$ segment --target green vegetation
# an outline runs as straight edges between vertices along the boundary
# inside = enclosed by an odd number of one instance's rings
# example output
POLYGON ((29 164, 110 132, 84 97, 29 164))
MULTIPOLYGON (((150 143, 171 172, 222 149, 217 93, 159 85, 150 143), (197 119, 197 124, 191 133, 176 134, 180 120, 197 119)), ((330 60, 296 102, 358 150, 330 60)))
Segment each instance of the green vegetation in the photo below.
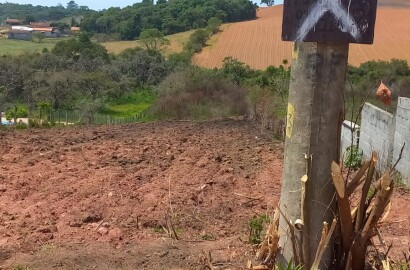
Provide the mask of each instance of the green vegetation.
POLYGON ((156 97, 153 93, 151 89, 143 90, 137 92, 133 92, 125 95, 114 102, 101 109, 100 112, 114 117, 132 117, 138 115, 142 113, 150 107, 155 101, 156 97))
POLYGON ((4 20, 8 18, 18 19, 27 24, 31 22, 44 21, 58 21, 63 19, 67 17, 76 16, 83 16, 95 12, 90 10, 87 6, 79 6, 73 1, 68 1, 66 8, 60 4, 56 6, 52 7, 48 7, 44 6, 24 4, 25 5, 10 3, 0 3, 0 20, 4 20))
MULTIPOLYGON (((405 191, 408 192, 410 192, 410 188, 406 186, 405 181, 404 183, 403 176, 398 172, 397 172, 394 178, 394 182, 396 187, 400 188, 405 191)), ((409 263, 410 265, 410 261, 409 259, 409 263)))
POLYGON ((27 54, 37 53, 41 53, 45 47, 47 50, 51 50, 55 45, 57 43, 62 40, 66 40, 63 38, 44 38, 41 43, 21 40, 0 39, 0 56, 6 56, 8 55, 13 56, 27 54))
MULTIPOLYGON (((96 115, 103 114, 112 117, 143 119, 211 119, 235 116, 246 116, 259 122, 263 131, 269 129, 280 135, 283 129, 275 123, 285 120, 291 68, 285 59, 280 67, 270 67, 265 70, 253 70, 247 65, 231 57, 225 59, 221 69, 205 69, 192 65, 192 54, 203 49, 212 34, 217 33, 222 22, 254 18, 255 6, 246 0, 200 0, 194 1, 177 0, 173 1, 159 1, 155 5, 149 0, 123 9, 115 8, 85 15, 83 26, 91 32, 83 32, 73 39, 38 39, 42 43, 10 40, 0 40, 0 44, 11 44, 7 46, 0 46, 0 79, 1 93, 0 106, 4 109, 14 109, 16 104, 23 104, 34 118, 30 121, 31 126, 53 125, 52 114, 61 110, 80 111, 81 115, 70 123, 95 123, 96 115), (103 41, 106 37, 128 39, 140 36, 140 41, 131 41, 132 48, 128 48, 115 55, 108 53, 106 48, 100 44, 92 42, 91 34, 97 34, 103 41), (182 53, 168 53, 166 59, 160 52, 167 46, 176 46, 163 35, 193 28, 198 29, 179 34, 173 42, 178 44, 180 51, 185 43, 182 53), (16 51, 23 51, 29 47, 27 54, 17 55, 16 51), (44 103, 49 107, 40 110, 38 105, 44 103)), ((348 75, 351 85, 346 86, 347 115, 357 113, 362 102, 381 80, 392 88, 394 99, 398 96, 410 96, 410 72, 406 61, 393 60, 389 62, 368 62, 356 68, 350 66, 348 75)), ((346 166, 357 167, 360 163, 360 154, 353 148, 346 161, 346 166)), ((76 10, 75 2, 70 4, 70 10, 76 10)), ((73 12, 70 23, 76 23, 73 12)), ((66 22, 60 22, 60 27, 66 27, 66 22)))
POLYGON ((156 53, 160 52, 163 48, 165 46, 170 44, 170 41, 164 37, 164 34, 159 30, 155 28, 151 28, 153 29, 147 29, 141 32, 139 39, 144 48, 145 49, 150 53, 156 53))
POLYGON ((36 32, 32 34, 33 42, 36 41, 39 43, 41 43, 45 38, 45 34, 41 32, 36 32))
POLYGON ((407 61, 403 60, 392 59, 391 61, 370 61, 362 64, 358 67, 354 67, 350 66, 348 70, 348 77, 349 85, 346 86, 346 119, 355 121, 356 117, 359 113, 361 104, 365 101, 369 101, 379 107, 388 109, 381 101, 376 98, 376 90, 382 80, 389 88, 392 92, 393 105, 390 107, 395 108, 399 96, 404 97, 410 97, 410 70, 407 61))
POLYGON ((23 266, 19 265, 21 266, 16 266, 11 269, 13 270, 28 270, 30 269, 26 266, 23 266))
POLYGON ((288 262, 288 263, 287 265, 279 264, 278 263, 277 269, 280 270, 302 270, 303 268, 303 266, 301 265, 295 266, 292 259, 288 262))
POLYGON ((345 168, 346 167, 355 170, 360 168, 362 164, 363 155, 363 151, 357 146, 351 146, 346 149, 346 151, 344 161, 345 168))
POLYGON ((265 215, 260 215, 262 216, 256 216, 252 219, 249 222, 249 231, 250 229, 249 236, 250 242, 253 244, 260 244, 262 241, 263 236, 262 234, 264 229, 267 224, 269 224, 270 220, 269 216, 265 215))
POLYGON ((118 8, 112 8, 99 12, 90 14, 82 20, 81 25, 82 29, 91 33, 118 34, 122 40, 130 40, 134 39, 140 35, 142 31, 155 28, 167 35, 194 29, 206 27, 209 19, 215 17, 224 22, 232 22, 255 19, 257 6, 248 0, 191 0, 157 1, 156 5, 153 0, 146 0, 127 7, 122 9, 118 8))
POLYGON ((261 4, 266 4, 268 6, 273 6, 275 1, 273 0, 261 0, 261 4))

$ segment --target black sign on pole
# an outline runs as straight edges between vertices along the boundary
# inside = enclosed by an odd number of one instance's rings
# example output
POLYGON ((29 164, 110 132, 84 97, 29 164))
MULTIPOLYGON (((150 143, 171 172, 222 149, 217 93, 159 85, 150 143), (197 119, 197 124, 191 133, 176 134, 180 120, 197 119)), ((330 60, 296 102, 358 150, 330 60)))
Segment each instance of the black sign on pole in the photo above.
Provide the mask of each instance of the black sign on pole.
POLYGON ((282 40, 286 41, 307 42, 351 43, 368 44, 372 44, 374 39, 374 29, 376 17, 377 4, 377 0, 284 0, 284 7, 282 31, 282 40))

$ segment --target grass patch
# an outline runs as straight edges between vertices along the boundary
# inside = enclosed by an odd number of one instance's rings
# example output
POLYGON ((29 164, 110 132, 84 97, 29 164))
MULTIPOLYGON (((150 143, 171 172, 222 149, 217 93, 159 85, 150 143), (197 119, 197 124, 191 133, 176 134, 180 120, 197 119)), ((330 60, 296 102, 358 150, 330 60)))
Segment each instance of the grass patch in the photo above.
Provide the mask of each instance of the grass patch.
POLYGON ((13 55, 11 56, 20 55, 26 53, 41 53, 44 48, 50 50, 54 47, 57 42, 62 40, 66 40, 68 38, 45 38, 41 43, 21 40, 0 39, 0 56, 7 55, 13 55))
POLYGON ((156 97, 151 90, 142 90, 125 95, 119 99, 113 102, 99 112, 114 117, 119 117, 124 118, 129 117, 133 117, 141 113, 149 108, 153 104, 156 99, 156 97))

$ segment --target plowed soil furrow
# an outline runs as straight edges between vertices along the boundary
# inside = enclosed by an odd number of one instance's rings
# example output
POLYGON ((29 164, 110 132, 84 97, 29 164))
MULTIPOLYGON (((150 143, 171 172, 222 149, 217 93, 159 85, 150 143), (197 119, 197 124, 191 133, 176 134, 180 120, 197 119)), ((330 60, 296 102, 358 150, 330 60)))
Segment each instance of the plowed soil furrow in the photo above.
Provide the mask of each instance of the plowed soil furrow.
MULTIPOLYGON (((231 24, 229 27, 220 33, 216 43, 209 47, 204 48, 203 52, 195 56, 194 62, 202 66, 211 68, 216 67, 221 67, 224 58, 230 56, 235 58, 247 64, 256 69, 264 69, 270 65, 279 66, 285 58, 291 63, 292 42, 281 42, 281 31, 283 6, 276 6, 267 8, 259 8, 256 20, 231 24)), ((349 63, 355 66, 371 60, 381 60, 388 61, 395 58, 410 61, 410 3, 407 1, 398 1, 386 4, 382 1, 378 9, 376 24, 375 40, 373 45, 352 45, 350 50, 349 63)))
MULTIPOLYGON (((283 155, 282 143, 274 142, 268 137, 260 136, 259 129, 248 121, 233 121, 209 122, 165 122, 119 126, 109 126, 10 132, 0 132, 0 269, 10 269, 17 265, 27 265, 29 269, 131 269, 204 269, 200 262, 202 250, 211 251, 215 261, 229 263, 232 269, 242 269, 252 254, 252 246, 249 242, 249 222, 252 218, 267 214, 277 205, 280 195, 283 155), (179 240, 169 238, 166 232, 171 220, 179 240)), ((380 228, 384 238, 395 245, 389 253, 396 259, 409 244, 409 196, 395 191, 389 221, 380 228)))

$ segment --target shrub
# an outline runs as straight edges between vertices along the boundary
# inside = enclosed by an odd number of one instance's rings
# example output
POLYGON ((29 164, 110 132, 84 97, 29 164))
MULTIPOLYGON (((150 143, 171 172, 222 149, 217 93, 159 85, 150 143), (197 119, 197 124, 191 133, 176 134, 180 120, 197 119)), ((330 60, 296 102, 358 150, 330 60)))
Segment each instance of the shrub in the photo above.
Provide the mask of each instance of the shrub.
POLYGON ((34 128, 39 128, 41 127, 41 123, 39 119, 37 118, 30 118, 28 122, 29 127, 34 128))
POLYGON ((24 130, 28 128, 27 124, 25 124, 25 123, 21 121, 17 123, 15 127, 17 130, 24 130))
POLYGON ((159 118, 184 119, 194 119, 225 118, 231 116, 246 115, 249 107, 244 89, 225 80, 216 76, 211 72, 198 69, 190 69, 184 71, 176 72, 168 76, 157 88, 159 98, 152 108, 152 113, 159 118))
POLYGON ((202 29, 198 29, 193 33, 191 35, 188 42, 187 43, 184 47, 184 50, 190 53, 196 53, 200 52, 205 45, 210 36, 210 32, 207 30, 202 29))

